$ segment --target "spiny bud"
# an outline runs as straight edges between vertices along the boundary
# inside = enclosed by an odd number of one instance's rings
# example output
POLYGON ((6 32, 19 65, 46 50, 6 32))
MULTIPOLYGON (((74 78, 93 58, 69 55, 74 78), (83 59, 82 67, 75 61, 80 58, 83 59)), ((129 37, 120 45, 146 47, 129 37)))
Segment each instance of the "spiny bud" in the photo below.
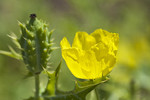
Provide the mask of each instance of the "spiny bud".
POLYGON ((19 43, 21 47, 22 52, 22 56, 25 63, 30 72, 34 73, 32 74, 39 73, 43 70, 43 67, 46 68, 48 64, 48 60, 50 56, 51 50, 52 52, 51 46, 52 42, 50 38, 51 38, 52 31, 50 33, 47 27, 47 23, 46 25, 43 21, 37 19, 36 16, 36 14, 31 14, 30 17, 30 21, 28 21, 25 25, 21 23, 19 23, 19 25, 21 29, 21 36, 19 40, 19 43))

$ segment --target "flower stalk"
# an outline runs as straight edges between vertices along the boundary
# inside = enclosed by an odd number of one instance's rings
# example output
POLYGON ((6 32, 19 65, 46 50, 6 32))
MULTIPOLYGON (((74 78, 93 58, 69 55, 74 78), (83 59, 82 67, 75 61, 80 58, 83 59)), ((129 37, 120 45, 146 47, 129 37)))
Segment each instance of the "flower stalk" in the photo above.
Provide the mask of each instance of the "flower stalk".
POLYGON ((40 87, 40 83, 39 74, 37 74, 33 77, 35 77, 35 100, 39 100, 39 95, 40 87))

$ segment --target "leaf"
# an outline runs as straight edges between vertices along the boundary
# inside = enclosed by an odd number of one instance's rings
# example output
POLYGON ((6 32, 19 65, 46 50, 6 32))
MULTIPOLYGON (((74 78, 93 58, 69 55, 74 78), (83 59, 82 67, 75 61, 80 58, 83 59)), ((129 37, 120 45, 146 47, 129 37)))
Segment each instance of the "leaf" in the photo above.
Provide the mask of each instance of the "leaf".
POLYGON ((20 49, 21 49, 21 47, 18 41, 18 40, 17 36, 13 33, 12 33, 9 35, 7 36, 11 38, 13 43, 20 49))
POLYGON ((51 95, 55 95, 55 82, 56 84, 55 76, 55 72, 49 73, 51 72, 48 72, 45 68, 44 70, 48 76, 48 81, 45 91, 41 94, 44 96, 51 95))
POLYGON ((11 46, 8 46, 11 52, 14 56, 18 57, 18 59, 22 59, 22 56, 15 51, 11 46))
POLYGON ((59 74, 62 62, 62 58, 61 60, 55 71, 56 72, 55 75, 56 79, 56 83, 57 85, 59 74))
POLYGON ((60 94, 55 96, 49 97, 44 97, 44 100, 85 100, 86 96, 89 92, 95 88, 95 86, 91 87, 85 88, 79 91, 72 91, 60 94))
POLYGON ((62 91, 58 91, 60 92, 55 95, 57 96, 50 96, 44 97, 44 100, 86 100, 86 95, 94 89, 95 89, 96 86, 108 80, 108 78, 104 78, 106 79, 101 80, 103 79, 90 80, 78 81, 76 81, 75 89, 72 91, 64 92, 62 91))
POLYGON ((51 73, 49 72, 45 69, 44 69, 48 76, 48 81, 47 86, 43 94, 41 95, 46 96, 48 95, 49 97, 51 94, 51 96, 56 94, 57 90, 57 85, 59 73, 62 61, 63 60, 61 60, 55 71, 51 73))
POLYGON ((1 54, 14 58, 18 60, 22 60, 22 56, 14 51, 12 48, 10 48, 11 52, 0 50, 0 54, 1 54))

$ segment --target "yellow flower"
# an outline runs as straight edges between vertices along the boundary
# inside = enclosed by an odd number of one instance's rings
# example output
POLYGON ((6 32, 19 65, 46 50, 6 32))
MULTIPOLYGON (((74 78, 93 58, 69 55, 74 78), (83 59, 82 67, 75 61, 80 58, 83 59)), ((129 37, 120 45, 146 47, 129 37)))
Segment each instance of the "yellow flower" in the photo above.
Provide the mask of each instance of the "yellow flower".
POLYGON ((64 59, 68 67, 74 76, 81 79, 92 79, 101 78, 102 76, 106 76, 112 69, 114 65, 116 62, 116 54, 118 49, 119 35, 116 33, 111 33, 107 31, 100 29, 98 29, 89 35, 88 33, 84 32, 77 32, 74 39, 72 46, 71 47, 66 37, 63 38, 60 43, 61 46, 62 56, 64 59))

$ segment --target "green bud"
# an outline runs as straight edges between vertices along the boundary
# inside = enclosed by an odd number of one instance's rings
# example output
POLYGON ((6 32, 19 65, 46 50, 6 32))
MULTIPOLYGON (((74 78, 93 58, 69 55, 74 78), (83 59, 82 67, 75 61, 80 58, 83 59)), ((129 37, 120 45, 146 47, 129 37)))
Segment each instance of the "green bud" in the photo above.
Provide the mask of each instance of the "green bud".
POLYGON ((28 21, 25 25, 21 23, 19 23, 19 25, 21 29, 21 36, 19 40, 18 40, 21 47, 22 57, 30 72, 34 73, 33 74, 39 73, 44 69, 42 68, 46 68, 48 64, 48 60, 50 56, 51 51, 52 51, 51 47, 52 45, 51 36, 52 32, 49 32, 48 27, 47 29, 47 24, 46 24, 42 21, 37 19, 35 14, 31 14, 30 17, 30 21, 28 21))

